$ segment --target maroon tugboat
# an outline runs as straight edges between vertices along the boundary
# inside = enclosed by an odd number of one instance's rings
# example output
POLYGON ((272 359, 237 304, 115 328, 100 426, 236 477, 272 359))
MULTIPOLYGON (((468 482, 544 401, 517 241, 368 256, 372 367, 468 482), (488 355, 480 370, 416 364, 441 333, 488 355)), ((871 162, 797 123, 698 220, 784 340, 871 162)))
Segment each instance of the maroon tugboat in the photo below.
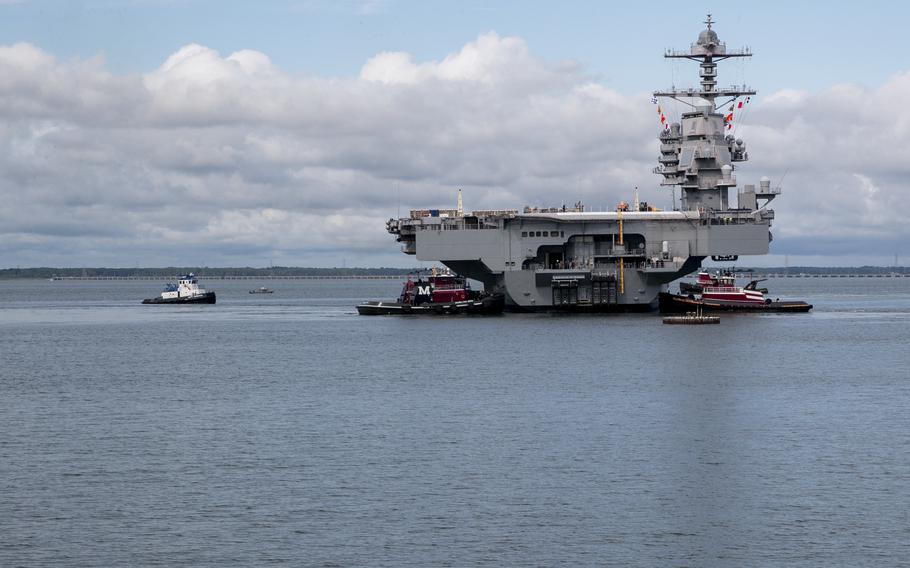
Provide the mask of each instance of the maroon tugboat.
POLYGON ((755 311, 778 312, 806 312, 812 309, 812 305, 802 301, 789 301, 773 300, 767 296, 767 289, 756 287, 760 280, 753 280, 743 287, 736 286, 734 272, 727 271, 714 275, 703 272, 699 273, 695 284, 680 284, 680 294, 660 293, 659 298, 659 308, 662 313, 686 313, 700 309, 704 311, 755 311))
MULTIPOLYGON (((711 288, 720 286, 719 276, 730 277, 735 275, 731 270, 726 270, 713 274, 703 271, 698 273, 694 284, 685 282, 679 282, 679 290, 682 295, 695 294, 701 294, 706 287, 711 288)), ((758 279, 756 280, 751 280, 748 284, 743 287, 743 290, 757 290, 767 295, 768 289, 763 287, 759 289, 758 284, 767 279, 758 279)))
POLYGON ((502 313, 504 306, 504 296, 500 294, 487 294, 470 289, 464 277, 448 272, 438 272, 434 270, 426 277, 417 272, 416 280, 409 276, 397 301, 368 301, 356 306, 359 315, 415 315, 419 314, 442 315, 458 314, 481 315, 492 315, 502 313))

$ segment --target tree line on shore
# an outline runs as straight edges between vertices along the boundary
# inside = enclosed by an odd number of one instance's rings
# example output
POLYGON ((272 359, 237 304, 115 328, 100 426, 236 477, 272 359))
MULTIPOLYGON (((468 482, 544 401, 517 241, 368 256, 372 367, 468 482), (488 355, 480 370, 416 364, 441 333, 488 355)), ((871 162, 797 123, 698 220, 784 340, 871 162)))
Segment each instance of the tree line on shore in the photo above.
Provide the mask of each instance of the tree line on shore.
POLYGON ((48 279, 58 277, 160 277, 164 278, 191 273, 201 277, 214 278, 237 276, 357 276, 398 275, 413 272, 415 268, 395 268, 389 267, 367 268, 326 268, 304 267, 274 267, 264 268, 242 267, 171 267, 121 268, 87 267, 80 268, 35 267, 31 268, 12 268, 0 269, 0 279, 48 279))

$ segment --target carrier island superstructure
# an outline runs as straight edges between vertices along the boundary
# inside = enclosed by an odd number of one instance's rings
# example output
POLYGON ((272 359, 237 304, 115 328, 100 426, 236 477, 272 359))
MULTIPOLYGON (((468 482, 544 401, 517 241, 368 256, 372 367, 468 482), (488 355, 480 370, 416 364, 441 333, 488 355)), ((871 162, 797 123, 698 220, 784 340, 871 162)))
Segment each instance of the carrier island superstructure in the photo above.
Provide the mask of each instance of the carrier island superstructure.
POLYGON ((571 207, 496 211, 463 211, 460 191, 456 210, 411 210, 409 217, 389 220, 386 228, 401 242, 402 251, 424 261, 438 261, 459 274, 482 282, 488 291, 504 294, 508 308, 522 310, 606 311, 656 309, 659 292, 666 290, 670 282, 699 268, 703 259, 734 260, 740 255, 768 254, 771 224, 774 214, 766 205, 780 192, 762 177, 759 186, 745 185, 735 193, 736 202, 731 204, 730 195, 737 188, 736 165, 749 159, 744 143, 729 133, 727 110, 756 93, 745 86, 717 88, 717 63, 726 59, 751 57, 749 50, 729 50, 718 38, 709 15, 696 42, 686 51, 667 51, 663 57, 692 60, 700 64, 700 88, 676 89, 654 92, 655 99, 673 99, 685 105, 679 122, 669 123, 660 133, 660 156, 654 172, 662 176, 661 186, 679 187, 679 203, 670 211, 660 211, 634 201, 631 207, 622 203, 614 212, 589 212, 580 202, 571 207))

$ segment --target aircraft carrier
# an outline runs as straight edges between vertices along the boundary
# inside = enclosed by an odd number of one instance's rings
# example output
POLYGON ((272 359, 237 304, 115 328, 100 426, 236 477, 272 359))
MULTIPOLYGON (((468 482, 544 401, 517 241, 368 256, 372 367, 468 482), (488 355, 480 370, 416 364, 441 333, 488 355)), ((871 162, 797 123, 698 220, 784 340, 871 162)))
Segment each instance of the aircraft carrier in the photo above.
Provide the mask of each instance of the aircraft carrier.
POLYGON ((686 105, 679 122, 666 122, 659 135, 661 152, 654 173, 662 176, 661 185, 679 189, 679 200, 670 211, 661 211, 642 203, 622 204, 613 212, 589 212, 580 202, 571 207, 515 210, 463 212, 461 192, 455 210, 411 210, 409 217, 388 220, 387 229, 401 244, 402 251, 424 261, 439 261, 458 274, 482 282, 488 292, 505 294, 506 307, 513 310, 644 311, 656 309, 659 292, 666 291, 670 282, 698 269, 707 256, 719 261, 735 261, 739 255, 768 254, 773 211, 766 206, 780 192, 764 176, 757 185, 737 186, 736 167, 749 158, 744 142, 731 135, 729 109, 748 101, 756 92, 744 86, 717 88, 717 64, 726 59, 752 57, 749 49, 729 50, 718 38, 709 14, 705 28, 687 51, 666 51, 664 58, 686 59, 699 63, 700 88, 672 89, 653 93, 656 100, 672 99, 686 105))

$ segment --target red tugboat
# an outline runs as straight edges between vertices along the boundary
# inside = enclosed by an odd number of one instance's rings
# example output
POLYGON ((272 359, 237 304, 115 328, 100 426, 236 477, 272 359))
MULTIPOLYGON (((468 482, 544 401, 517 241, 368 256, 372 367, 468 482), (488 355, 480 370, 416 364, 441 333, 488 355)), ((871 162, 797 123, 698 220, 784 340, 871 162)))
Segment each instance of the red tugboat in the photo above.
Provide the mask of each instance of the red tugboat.
MULTIPOLYGON (((712 274, 703 271, 698 273, 695 284, 680 281, 679 288, 681 295, 696 294, 701 294, 706 287, 719 287, 718 274, 712 274)), ((746 290, 756 290, 766 294, 768 293, 768 288, 758 288, 757 284, 767 279, 759 279, 757 280, 752 280, 742 289, 746 290)), ((726 277, 735 277, 732 271, 726 270, 722 275, 726 277)))
POLYGON ((806 312, 812 309, 812 305, 802 301, 787 301, 773 300, 767 297, 767 289, 756 287, 760 280, 753 280, 743 287, 737 286, 732 272, 724 272, 716 275, 700 272, 695 284, 680 284, 681 294, 660 293, 659 298, 659 305, 661 313, 682 313, 694 311, 699 308, 705 311, 759 311, 782 312, 806 312))
POLYGON ((471 290, 464 277, 448 272, 438 272, 434 269, 426 279, 418 273, 416 281, 409 276, 403 287, 402 292, 397 302, 369 301, 356 306, 359 315, 415 315, 420 314, 443 315, 458 314, 489 315, 500 314, 504 307, 504 296, 499 294, 490 295, 471 290))

